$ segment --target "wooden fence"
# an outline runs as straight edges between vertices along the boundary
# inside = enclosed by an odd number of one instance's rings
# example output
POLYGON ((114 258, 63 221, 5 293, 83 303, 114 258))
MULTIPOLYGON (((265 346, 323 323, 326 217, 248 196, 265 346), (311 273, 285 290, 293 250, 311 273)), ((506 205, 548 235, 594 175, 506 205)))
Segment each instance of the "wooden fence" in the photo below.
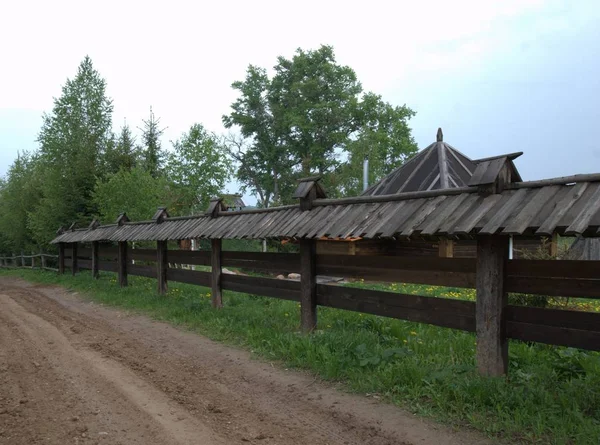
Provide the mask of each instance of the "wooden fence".
POLYGON ((73 274, 88 268, 96 278, 100 271, 117 272, 120 286, 127 286, 129 274, 157 279, 158 294, 166 294, 168 281, 188 283, 212 288, 212 303, 214 307, 222 307, 222 289, 301 302, 301 329, 307 333, 317 327, 317 307, 322 306, 355 311, 467 331, 476 332, 478 368, 483 375, 502 375, 508 371, 508 339, 559 345, 600 351, 600 314, 594 313, 507 305, 507 292, 600 299, 600 261, 537 260, 507 259, 507 244, 499 237, 483 237, 478 240, 478 258, 434 258, 383 256, 317 255, 314 241, 301 239, 301 254, 221 251, 221 240, 212 240, 212 251, 167 250, 167 242, 157 242, 157 249, 131 249, 126 242, 118 243, 117 247, 96 242, 89 248, 78 248, 77 244, 59 244, 58 272, 63 274, 68 266, 73 274), (316 275, 329 275, 377 281, 411 283, 477 289, 477 302, 396 293, 329 284, 317 284, 316 275), (221 273, 223 267, 235 267, 272 273, 301 273, 300 281, 221 273), (174 263, 211 266, 210 272, 171 267, 174 263))
POLYGON ((0 267, 10 268, 11 267, 22 267, 37 268, 54 271, 58 271, 57 268, 48 266, 48 260, 56 262, 60 256, 56 255, 42 253, 27 255, 22 253, 19 255, 15 255, 7 257, 0 257, 0 267), (39 258, 39 262, 35 260, 39 258))

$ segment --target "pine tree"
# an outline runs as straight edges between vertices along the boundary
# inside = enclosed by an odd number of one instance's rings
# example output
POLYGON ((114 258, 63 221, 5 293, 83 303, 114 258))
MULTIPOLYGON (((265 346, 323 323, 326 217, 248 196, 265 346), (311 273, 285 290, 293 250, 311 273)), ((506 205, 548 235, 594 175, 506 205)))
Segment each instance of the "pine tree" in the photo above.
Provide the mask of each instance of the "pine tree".
POLYGON ((52 112, 43 116, 43 125, 38 138, 40 145, 39 153, 44 187, 40 202, 30 214, 28 222, 34 237, 41 245, 51 240, 57 227, 77 221, 81 222, 88 221, 95 212, 92 195, 97 179, 104 174, 103 158, 111 139, 111 119, 113 107, 112 102, 106 95, 106 82, 94 68, 91 60, 87 55, 79 66, 77 74, 72 80, 68 79, 63 87, 61 96, 55 100, 52 112))
POLYGON ((145 169, 155 178, 160 175, 165 157, 165 155, 161 147, 160 139, 163 134, 165 129, 160 127, 160 119, 156 118, 151 107, 150 110, 150 115, 148 119, 143 121, 142 134, 143 145, 142 158, 145 169))

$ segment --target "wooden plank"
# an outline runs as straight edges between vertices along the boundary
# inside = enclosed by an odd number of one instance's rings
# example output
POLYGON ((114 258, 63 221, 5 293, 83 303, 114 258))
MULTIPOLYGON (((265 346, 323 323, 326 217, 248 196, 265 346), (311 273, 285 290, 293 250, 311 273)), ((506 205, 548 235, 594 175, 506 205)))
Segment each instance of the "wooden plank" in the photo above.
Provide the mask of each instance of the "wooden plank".
POLYGON ((157 249, 155 252, 156 267, 157 285, 157 291, 159 295, 165 295, 168 290, 168 280, 167 276, 168 264, 168 241, 157 241, 157 249))
POLYGON ((572 187, 569 191, 556 205, 556 206, 550 215, 542 224, 536 232, 537 235, 552 235, 555 230, 558 223, 565 214, 575 203, 581 196, 584 192, 588 185, 588 183, 579 183, 572 187))
POLYGON ((114 261, 101 261, 103 260, 99 261, 99 269, 103 271, 118 272, 118 262, 114 261))
POLYGON ((557 327, 600 332, 600 313, 587 312, 581 311, 539 308, 533 307, 507 306, 506 317, 507 321, 512 321, 522 323, 551 326, 557 327))
POLYGON ((130 249, 130 259, 137 261, 146 261, 155 262, 157 259, 157 254, 156 250, 152 249, 130 249))
POLYGON ((471 302, 433 297, 428 297, 355 288, 343 286, 320 284, 317 288, 317 301, 319 305, 411 321, 424 323, 468 331, 475 332, 475 304, 471 302))
POLYGON ((588 182, 596 182, 600 181, 600 174, 580 174, 578 175, 568 176, 548 179, 513 183, 509 186, 512 188, 524 188, 543 187, 553 185, 562 185, 575 183, 588 182))
POLYGON ((600 261, 578 260, 534 260, 517 259, 513 260, 509 260, 507 267, 507 274, 510 276, 522 276, 555 278, 594 279, 600 279, 600 261))
POLYGON ((144 265, 134 265, 132 264, 128 266, 128 274, 131 275, 141 276, 151 278, 157 278, 157 271, 154 266, 144 265))
POLYGON ((211 285, 211 273, 209 272, 196 271, 183 269, 171 268, 167 268, 167 277, 168 281, 180 282, 208 287, 212 286, 211 285))
POLYGON ((72 243, 72 249, 71 247, 72 253, 72 258, 71 267, 72 275, 75 276, 78 272, 78 244, 76 243, 72 243))
POLYGON ((393 236, 402 229, 403 225, 414 213, 419 211, 423 206, 427 206, 427 200, 424 198, 408 202, 401 210, 394 211, 394 216, 383 225, 380 230, 381 234, 380 236, 385 238, 393 236))
POLYGON ((236 267, 245 268, 253 270, 260 270, 282 272, 300 272, 300 255, 296 254, 278 253, 246 252, 222 251, 222 265, 225 267, 236 267))
POLYGON ((501 198, 502 194, 493 194, 488 196, 471 212, 457 223, 455 227, 451 228, 446 232, 449 234, 469 234, 480 220, 486 215, 501 198))
POLYGON ((476 194, 470 194, 464 201, 461 205, 457 207, 455 211, 451 213, 441 225, 437 229, 437 234, 443 234, 447 233, 455 227, 458 222, 476 203, 480 202, 483 198, 476 194))
POLYGON ((499 229, 507 220, 510 215, 522 200, 527 193, 527 189, 520 189, 515 192, 512 195, 499 211, 494 214, 488 221, 478 234, 484 235, 489 234, 495 234, 499 229))
POLYGON ((467 273, 474 273, 476 269, 476 264, 475 259, 465 258, 408 257, 379 255, 375 256, 328 255, 318 255, 317 260, 318 267, 330 266, 345 267, 372 268, 398 270, 396 269, 409 270, 454 272, 467 273))
POLYGON ((574 219, 572 223, 567 227, 566 232, 567 235, 578 235, 584 232, 593 216, 600 210, 600 187, 597 187, 594 193, 586 203, 584 208, 581 211, 574 219))
POLYGON ((503 234, 521 235, 529 226, 531 222, 540 212, 545 206, 547 202, 561 190, 561 186, 553 186, 545 187, 538 190, 534 195, 530 197, 530 201, 525 205, 517 215, 514 215, 512 219, 502 232, 503 234))
POLYGON ((399 202, 380 203, 380 209, 371 223, 369 222, 365 230, 364 238, 374 238, 381 233, 382 228, 387 224, 389 220, 393 218, 398 212, 402 212, 405 205, 406 205, 407 201, 403 201, 399 202))
POLYGON ((179 264, 202 265, 211 265, 210 252, 209 250, 201 251, 174 250, 169 250, 169 261, 173 264, 179 264))
POLYGON ((434 217, 426 220, 420 232, 423 235, 432 235, 436 233, 443 222, 445 222, 448 218, 466 199, 470 195, 466 193, 446 200, 443 204, 444 208, 438 211, 434 217))
POLYGON ((97 241, 93 241, 95 242, 92 242, 92 247, 91 251, 92 251, 91 257, 92 265, 91 267, 92 271, 92 277, 96 280, 99 276, 99 244, 97 241))
POLYGON ((444 239, 440 239, 438 245, 438 253, 439 257, 444 258, 452 258, 453 256, 453 251, 454 243, 452 240, 444 239))
POLYGON ((128 260, 128 244, 126 241, 118 242, 118 279, 120 287, 126 287, 128 284, 127 272, 128 260))
POLYGON ((475 258, 467 258, 405 257, 389 256, 360 256, 338 255, 318 255, 317 260, 317 274, 359 278, 379 281, 412 283, 442 286, 475 288, 475 258))
POLYGON ((300 246, 301 280, 300 286, 301 290, 301 330, 306 333, 311 332, 317 327, 317 303, 316 280, 316 246, 314 240, 300 239, 300 246))
POLYGON ((58 243, 59 256, 58 261, 58 273, 62 275, 65 271, 65 243, 60 242, 62 243, 58 243))
POLYGON ((300 282, 289 280, 282 280, 269 278, 246 276, 230 274, 223 274, 222 279, 222 288, 227 290, 257 295, 277 298, 295 301, 300 301, 300 282))
POLYGON ((436 210, 441 203, 446 200, 446 196, 439 196, 432 199, 423 206, 408 219, 403 223, 404 227, 400 235, 408 237, 412 235, 415 231, 418 226, 435 210, 436 210))
POLYGON ((558 278, 536 277, 507 276, 506 287, 508 292, 543 295, 557 297, 574 297, 600 299, 600 279, 594 279, 558 278))
POLYGON ((505 375, 508 370, 508 343, 506 333, 506 320, 507 292, 505 288, 506 268, 508 260, 509 240, 507 236, 483 236, 477 239, 476 307, 477 359, 479 373, 484 376, 498 376, 505 375))
POLYGON ((216 308, 220 308, 223 306, 222 301, 222 285, 221 281, 222 277, 222 271, 221 258, 222 246, 221 239, 213 239, 211 242, 211 270, 212 306, 216 308))
POLYGON ((83 270, 90 270, 92 267, 92 262, 91 260, 83 259, 78 259, 77 267, 78 271, 83 270))
POLYGON ((509 321, 507 324, 507 334, 510 338, 525 341, 530 341, 554 345, 565 346, 597 351, 600 351, 600 332, 596 331, 578 330, 578 329, 523 323, 509 321))

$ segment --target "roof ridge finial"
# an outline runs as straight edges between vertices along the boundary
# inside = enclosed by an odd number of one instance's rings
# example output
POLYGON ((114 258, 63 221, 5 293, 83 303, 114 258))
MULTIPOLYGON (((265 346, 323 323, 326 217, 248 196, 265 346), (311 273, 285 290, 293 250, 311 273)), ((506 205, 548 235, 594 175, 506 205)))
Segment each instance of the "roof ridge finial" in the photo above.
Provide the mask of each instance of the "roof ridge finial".
POLYGON ((436 135, 437 142, 443 142, 443 133, 441 127, 439 127, 437 131, 437 137, 436 135))

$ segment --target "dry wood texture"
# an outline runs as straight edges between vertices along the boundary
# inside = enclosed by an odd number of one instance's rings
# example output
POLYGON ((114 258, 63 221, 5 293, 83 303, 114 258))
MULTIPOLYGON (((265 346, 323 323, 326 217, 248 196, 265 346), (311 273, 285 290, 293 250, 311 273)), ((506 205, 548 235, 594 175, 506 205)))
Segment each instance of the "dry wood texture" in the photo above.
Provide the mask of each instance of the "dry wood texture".
POLYGON ((222 301, 222 285, 221 281, 222 277, 222 262, 221 258, 222 250, 222 243, 220 239, 213 239, 211 242, 211 282, 212 294, 211 296, 212 306, 216 308, 221 308, 223 304, 222 301))
POLYGON ((477 254, 476 300, 477 363, 480 374, 487 376, 498 376, 506 374, 508 367, 508 343, 506 333, 506 323, 505 314, 507 303, 507 295, 505 284, 509 242, 508 237, 492 236, 478 238, 477 254))

